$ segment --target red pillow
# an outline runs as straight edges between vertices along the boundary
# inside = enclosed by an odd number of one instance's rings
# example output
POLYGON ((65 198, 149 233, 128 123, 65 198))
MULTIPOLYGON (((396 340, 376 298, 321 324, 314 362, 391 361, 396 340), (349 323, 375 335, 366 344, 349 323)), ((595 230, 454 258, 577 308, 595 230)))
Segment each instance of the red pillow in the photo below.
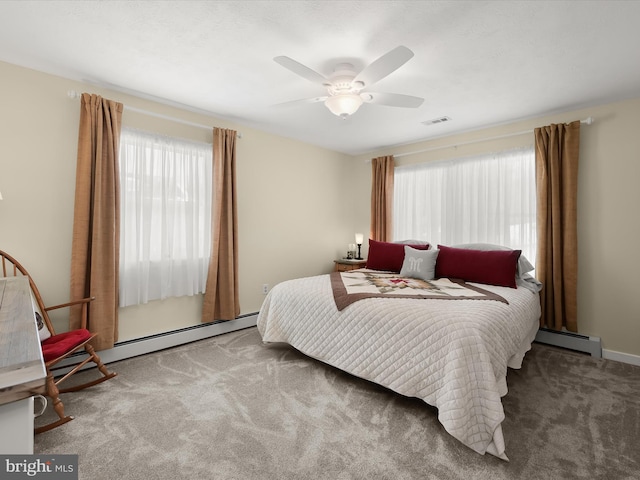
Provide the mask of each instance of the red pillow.
MULTIPOLYGON (((403 265, 405 253, 405 244, 382 242, 369 239, 369 248, 366 268, 375 270, 390 271, 395 273, 399 273, 403 265)), ((410 247, 420 250, 429 250, 430 244, 416 245, 411 244, 410 247)))
POLYGON ((489 251, 455 248, 438 245, 439 252, 436 263, 435 274, 436 279, 444 277, 461 279, 466 281, 515 288, 517 288, 515 279, 517 264, 522 250, 497 250, 489 251))

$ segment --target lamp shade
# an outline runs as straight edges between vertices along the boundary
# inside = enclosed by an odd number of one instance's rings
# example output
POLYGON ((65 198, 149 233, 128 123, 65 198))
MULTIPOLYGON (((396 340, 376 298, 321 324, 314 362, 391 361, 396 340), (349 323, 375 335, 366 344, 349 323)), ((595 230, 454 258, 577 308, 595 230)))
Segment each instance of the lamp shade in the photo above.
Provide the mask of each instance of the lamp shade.
POLYGON ((363 103, 362 99, 359 95, 353 94, 339 94, 328 97, 324 102, 327 107, 333 114, 344 118, 356 112, 363 103))
POLYGON ((360 245, 363 243, 363 239, 364 237, 362 233, 356 233, 355 236, 355 240, 356 244, 360 245))

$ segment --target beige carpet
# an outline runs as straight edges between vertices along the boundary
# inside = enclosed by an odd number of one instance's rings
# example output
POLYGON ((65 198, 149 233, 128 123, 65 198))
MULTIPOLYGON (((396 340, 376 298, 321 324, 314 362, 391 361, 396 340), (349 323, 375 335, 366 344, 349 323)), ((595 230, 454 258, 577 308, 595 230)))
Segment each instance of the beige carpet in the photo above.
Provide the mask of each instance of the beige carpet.
MULTIPOLYGON (((85 391, 62 395, 68 413, 77 416, 74 421, 36 437, 35 453, 48 454, 79 453, 79 479, 194 479, 237 480, 304 479, 352 480, 467 479, 640 479, 640 368, 538 344, 526 356, 522 370, 508 372, 509 393, 503 400, 506 417, 503 427, 510 463, 475 453, 447 434, 437 420, 437 410, 420 401, 404 397, 313 360, 284 345, 264 346, 255 327, 110 365, 119 375, 114 379, 85 391)), ((35 424, 52 417, 49 410, 35 424)))

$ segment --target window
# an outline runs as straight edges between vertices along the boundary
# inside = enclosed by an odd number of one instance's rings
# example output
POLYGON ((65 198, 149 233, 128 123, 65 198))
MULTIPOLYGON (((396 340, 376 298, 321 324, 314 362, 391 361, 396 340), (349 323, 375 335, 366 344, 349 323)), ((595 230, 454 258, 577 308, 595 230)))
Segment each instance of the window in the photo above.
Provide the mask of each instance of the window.
POLYGON ((535 264, 536 240, 535 156, 533 147, 513 150, 460 159, 396 167, 394 174, 394 222, 393 235, 396 240, 413 239, 426 240, 434 244, 452 245, 463 243, 492 243, 520 249, 530 262, 535 264))
POLYGON ((133 305, 174 296, 193 295, 205 291, 211 241, 212 145, 123 128, 119 154, 120 170, 121 220, 120 225, 120 306, 133 305))

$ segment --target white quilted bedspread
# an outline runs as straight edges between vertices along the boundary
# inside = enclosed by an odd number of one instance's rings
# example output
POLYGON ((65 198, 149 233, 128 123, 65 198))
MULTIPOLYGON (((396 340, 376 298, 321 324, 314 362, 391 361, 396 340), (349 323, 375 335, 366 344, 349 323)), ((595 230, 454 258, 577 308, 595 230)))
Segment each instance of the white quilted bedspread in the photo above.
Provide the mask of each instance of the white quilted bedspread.
POLYGON ((377 383, 406 396, 419 398, 438 409, 438 419, 450 434, 480 454, 487 452, 507 461, 501 425, 504 415, 501 399, 507 392, 506 378, 507 367, 520 368, 524 353, 528 351, 537 331, 540 314, 538 295, 524 288, 517 289, 480 285, 506 299, 509 305, 496 301, 461 300, 451 301, 415 299, 369 299, 358 301, 341 311, 335 307, 328 274, 283 282, 274 287, 265 299, 257 320, 258 329, 264 342, 285 342, 307 355, 357 376, 377 383))

